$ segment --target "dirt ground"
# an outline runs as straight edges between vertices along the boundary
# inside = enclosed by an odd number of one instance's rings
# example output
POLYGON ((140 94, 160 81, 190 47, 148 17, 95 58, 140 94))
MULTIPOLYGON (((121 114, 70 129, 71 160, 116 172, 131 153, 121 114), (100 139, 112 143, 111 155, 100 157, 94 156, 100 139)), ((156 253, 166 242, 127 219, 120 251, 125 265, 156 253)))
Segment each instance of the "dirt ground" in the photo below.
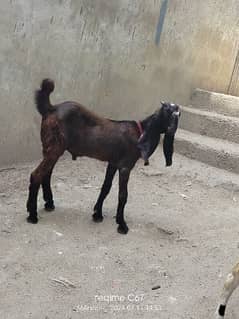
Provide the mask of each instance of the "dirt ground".
MULTIPOLYGON (((27 224, 25 204, 30 173, 37 163, 24 164, 0 172, 0 319, 64 319, 91 318, 198 319, 213 318, 225 275, 239 258, 239 177, 185 158, 175 154, 173 168, 165 168, 163 157, 160 150, 153 156, 150 167, 144 167, 140 160, 132 172, 129 187, 129 197, 125 212, 130 230, 126 236, 118 234, 114 217, 116 210, 118 185, 116 177, 110 194, 105 203, 104 210, 105 220, 100 224, 95 224, 91 219, 92 210, 102 183, 106 164, 85 158, 72 162, 68 157, 57 164, 53 179, 53 186, 56 208, 55 212, 46 212, 42 209, 43 205, 42 196, 39 196, 39 221, 37 225, 27 224)), ((239 305, 237 301, 239 292, 235 292, 227 310, 227 319, 238 318, 239 305)))

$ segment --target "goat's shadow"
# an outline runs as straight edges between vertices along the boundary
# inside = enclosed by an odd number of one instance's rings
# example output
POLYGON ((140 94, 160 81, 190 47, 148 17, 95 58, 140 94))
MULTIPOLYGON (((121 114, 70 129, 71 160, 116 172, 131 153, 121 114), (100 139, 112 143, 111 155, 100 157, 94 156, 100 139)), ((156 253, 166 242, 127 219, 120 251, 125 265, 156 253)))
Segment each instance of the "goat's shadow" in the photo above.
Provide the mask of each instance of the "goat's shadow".
MULTIPOLYGON (((89 231, 96 230, 103 231, 112 228, 114 231, 117 226, 115 219, 116 212, 109 209, 104 210, 103 217, 104 215, 104 220, 100 223, 95 223, 92 218, 93 211, 93 207, 88 209, 82 209, 82 207, 76 208, 57 206, 54 211, 50 212, 46 211, 43 207, 39 208, 39 223, 46 225, 56 225, 63 228, 67 226, 80 228, 89 229, 89 231)), ((164 225, 160 225, 160 223, 146 222, 144 223, 141 219, 137 220, 137 218, 127 217, 127 221, 130 227, 130 232, 128 233, 135 236, 146 237, 152 237, 159 240, 178 241, 181 235, 178 229, 172 229, 164 225)))
POLYGON ((43 207, 39 208, 38 215, 39 219, 39 223, 43 224, 47 224, 51 225, 52 224, 60 226, 69 225, 78 225, 76 226, 82 225, 82 227, 92 226, 92 225, 101 229, 101 225, 107 224, 108 225, 116 225, 114 216, 115 214, 108 211, 104 211, 104 219, 101 223, 97 223, 93 221, 92 216, 93 212, 93 208, 87 210, 81 208, 83 207, 76 208, 57 206, 53 212, 46 211, 43 207))

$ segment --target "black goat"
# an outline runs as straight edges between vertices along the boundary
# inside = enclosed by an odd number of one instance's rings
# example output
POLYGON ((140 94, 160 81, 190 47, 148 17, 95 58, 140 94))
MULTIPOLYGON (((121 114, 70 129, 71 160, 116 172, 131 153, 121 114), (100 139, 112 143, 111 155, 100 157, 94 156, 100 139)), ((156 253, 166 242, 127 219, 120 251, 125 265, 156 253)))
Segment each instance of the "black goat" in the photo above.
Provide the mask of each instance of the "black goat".
POLYGON ((102 209, 103 203, 111 188, 113 178, 117 170, 119 171, 119 196, 116 220, 118 227, 118 232, 125 234, 129 231, 124 218, 124 208, 127 201, 127 197, 128 193, 127 188, 130 172, 134 166, 137 160, 141 157, 148 163, 148 159, 158 145, 160 138, 160 134, 165 134, 163 145, 167 167, 172 164, 174 136, 177 129, 180 112, 178 105, 162 102, 162 107, 153 114, 140 122, 130 121, 115 121, 108 119, 102 118, 89 111, 79 104, 75 102, 66 102, 55 105, 51 105, 49 98, 50 93, 54 90, 54 82, 48 79, 42 81, 41 88, 36 91, 35 98, 37 109, 42 116, 41 135, 43 150, 43 159, 41 163, 31 174, 27 207, 29 214, 27 221, 31 223, 37 223, 37 198, 40 185, 42 185, 46 211, 54 210, 54 203, 50 183, 52 172, 57 161, 64 152, 66 150, 72 154, 72 159, 76 159, 79 156, 86 156, 109 162, 104 182, 98 199, 94 207, 93 221, 100 222, 103 220, 102 209))

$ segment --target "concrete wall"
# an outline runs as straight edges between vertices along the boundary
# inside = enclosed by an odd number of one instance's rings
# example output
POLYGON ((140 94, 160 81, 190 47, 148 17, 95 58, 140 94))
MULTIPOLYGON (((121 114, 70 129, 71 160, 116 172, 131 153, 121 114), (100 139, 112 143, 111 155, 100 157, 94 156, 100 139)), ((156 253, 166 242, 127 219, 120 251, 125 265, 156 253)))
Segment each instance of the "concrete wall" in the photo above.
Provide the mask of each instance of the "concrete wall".
POLYGON ((90 107, 99 113, 108 117, 121 118, 139 118, 155 109, 159 104, 160 99, 175 101, 179 103, 187 103, 193 88, 197 87, 226 93, 231 85, 234 94, 239 94, 237 65, 235 63, 238 50, 239 29, 238 24, 239 0, 210 0, 206 1, 190 0, 43 0, 1 0, 1 6, 0 35, 1 33, 0 51, 0 165, 7 165, 19 161, 28 160, 40 157, 39 127, 40 118, 33 106, 33 92, 43 77, 52 77, 56 83, 55 93, 52 97, 53 102, 69 99, 74 99, 90 107))

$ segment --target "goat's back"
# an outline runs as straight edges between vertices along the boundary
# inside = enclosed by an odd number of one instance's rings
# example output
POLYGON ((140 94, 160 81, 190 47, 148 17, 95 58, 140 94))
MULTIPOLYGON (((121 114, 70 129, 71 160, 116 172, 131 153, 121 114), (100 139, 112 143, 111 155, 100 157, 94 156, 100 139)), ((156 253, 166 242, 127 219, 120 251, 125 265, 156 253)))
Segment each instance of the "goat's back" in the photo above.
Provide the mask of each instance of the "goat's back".
MULTIPOLYGON (((117 164, 123 160, 130 163, 126 165, 132 166, 131 162, 135 162, 139 156, 139 151, 137 147, 138 135, 135 122, 133 121, 115 121, 101 117, 90 111, 76 102, 67 101, 53 107, 52 111, 49 115, 49 117, 54 118, 56 122, 58 122, 64 135, 66 148, 72 155, 74 159, 78 156, 86 156, 96 158, 100 160, 111 162, 117 164)), ((54 121, 49 121, 50 123, 54 123, 54 121)))

